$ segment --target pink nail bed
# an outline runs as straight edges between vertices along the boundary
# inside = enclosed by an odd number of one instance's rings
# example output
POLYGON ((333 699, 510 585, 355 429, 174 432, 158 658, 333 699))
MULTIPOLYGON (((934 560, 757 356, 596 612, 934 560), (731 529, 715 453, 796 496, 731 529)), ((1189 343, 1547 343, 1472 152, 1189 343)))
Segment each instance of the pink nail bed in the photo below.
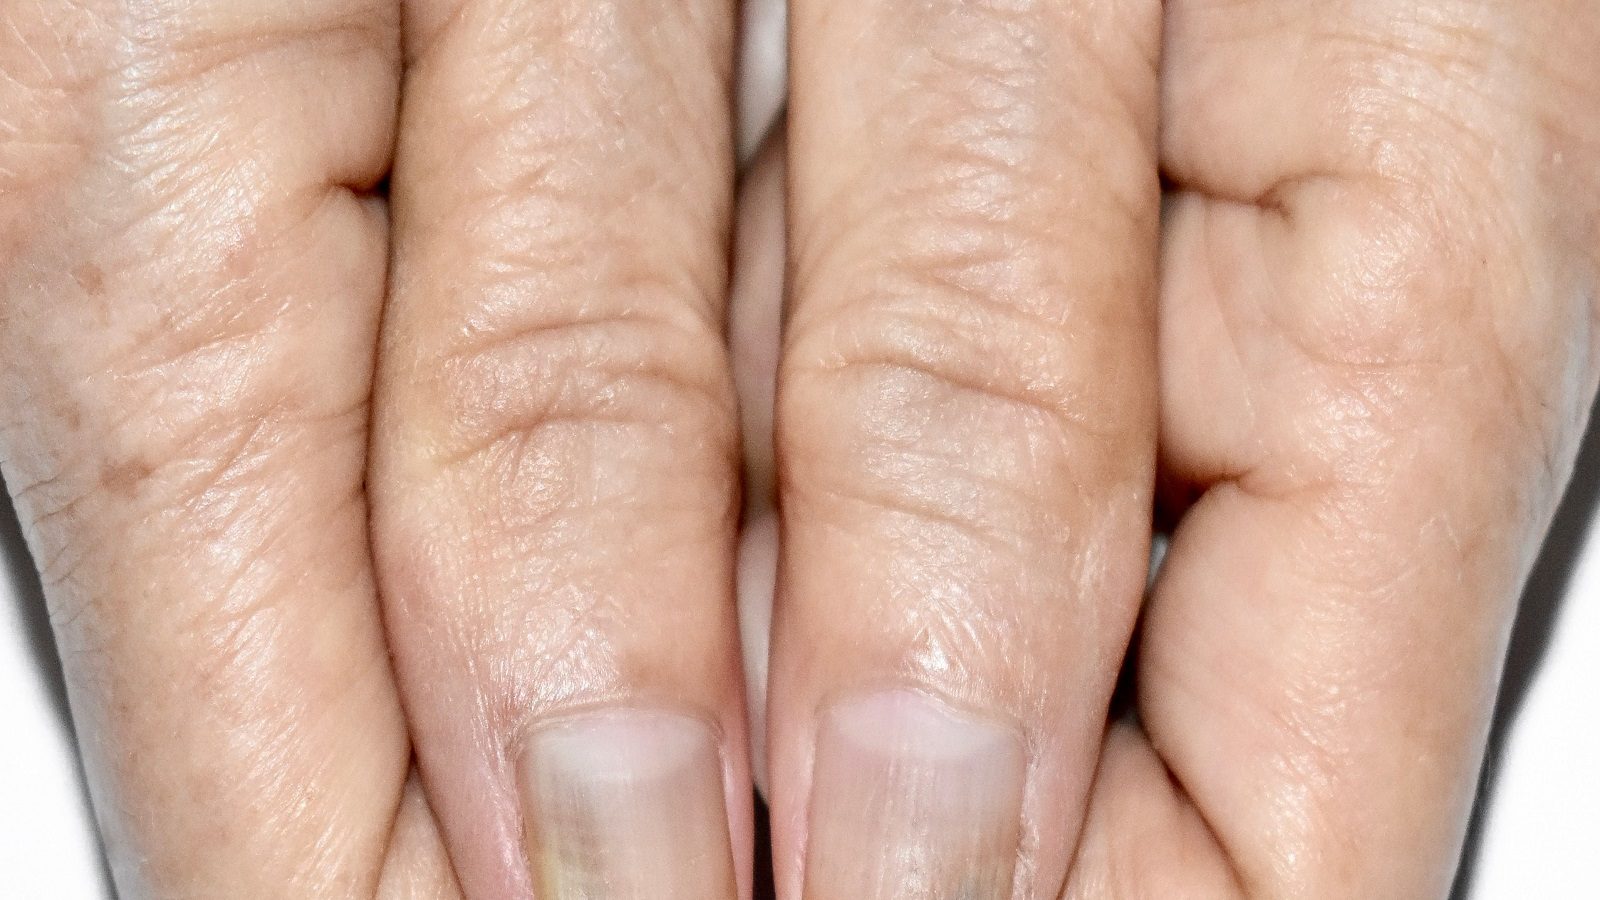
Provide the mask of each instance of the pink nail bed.
POLYGON ((737 896, 718 748, 711 728, 693 717, 655 711, 613 710, 579 716, 541 727, 532 734, 523 755, 522 786, 528 853, 540 900, 721 900, 737 896))
POLYGON ((1026 759, 1021 735, 1013 728, 966 713, 932 697, 911 690, 888 690, 846 699, 828 710, 821 721, 815 760, 805 872, 804 900, 1009 900, 1018 850, 1026 759))

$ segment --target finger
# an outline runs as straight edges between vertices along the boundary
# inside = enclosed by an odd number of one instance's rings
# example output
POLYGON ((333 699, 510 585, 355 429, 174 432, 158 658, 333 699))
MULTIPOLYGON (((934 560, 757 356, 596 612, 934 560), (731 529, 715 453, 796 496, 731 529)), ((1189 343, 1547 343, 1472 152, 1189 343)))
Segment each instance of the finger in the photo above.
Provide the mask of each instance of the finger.
POLYGON ((772 433, 774 396, 783 308, 785 229, 784 200, 784 132, 780 126, 761 147, 740 183, 733 258, 729 321, 730 361, 739 402, 744 502, 737 558, 736 582, 752 767, 756 784, 765 790, 765 710, 770 633, 778 551, 775 474, 772 433))
POLYGON ((123 897, 370 896, 377 886, 408 765, 408 747, 380 631, 369 566, 362 487, 370 362, 385 270, 385 210, 366 194, 386 169, 397 67, 397 14, 385 3, 323 0, 312 2, 9 3, 0 12, 0 213, 0 457, 44 580, 91 790, 118 889, 123 897))
POLYGON ((1271 897, 1428 897, 1448 892, 1471 799, 1513 603, 1568 470, 1594 383, 1597 145, 1595 44, 1600 16, 1590 4, 1292 4, 1186 2, 1169 5, 1165 164, 1180 189, 1166 236, 1162 314, 1163 457, 1170 475, 1205 492, 1179 524, 1147 615, 1139 661, 1140 718, 1171 777, 1126 778, 1095 801, 1124 830, 1100 870, 1124 870, 1137 857, 1152 884, 1186 870, 1202 849, 1225 859, 1241 894, 1271 897), (1132 810, 1166 794, 1169 823, 1205 822, 1187 834, 1133 822, 1132 810))
POLYGON ((416 1, 407 6, 408 70, 392 194, 395 210, 395 271, 380 363, 373 476, 375 536, 388 625, 422 776, 467 896, 713 898, 735 895, 734 858, 748 859, 750 804, 732 579, 737 497, 734 404, 722 334, 732 171, 729 77, 733 10, 725 3, 416 1))
POLYGON ((769 718, 776 865, 782 896, 812 900, 915 897, 1051 897, 1063 880, 1104 724, 1106 704, 1144 582, 1154 436, 1153 264, 1158 188, 1153 154, 1158 3, 845 3, 808 0, 792 6, 790 319, 779 383, 778 446, 784 531, 769 718))

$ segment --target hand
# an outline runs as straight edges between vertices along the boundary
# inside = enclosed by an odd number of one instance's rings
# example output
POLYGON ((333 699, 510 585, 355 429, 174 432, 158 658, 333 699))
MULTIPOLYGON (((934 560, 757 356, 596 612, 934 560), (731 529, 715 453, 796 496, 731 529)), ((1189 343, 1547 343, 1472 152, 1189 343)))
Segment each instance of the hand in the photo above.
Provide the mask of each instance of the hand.
POLYGON ((1425 897, 1448 891, 1471 801, 1512 607, 1568 471, 1594 388, 1600 195, 1600 15, 1588 5, 1189 2, 1154 4, 849 5, 802 0, 792 10, 790 314, 778 406, 784 537, 771 682, 771 785, 780 887, 809 898, 1028 897, 1064 897, 1425 897), (1151 483, 1172 541, 1128 656, 1134 713, 1103 729, 1105 708, 1141 607, 1151 483), (1158 166, 1166 179, 1158 301, 1152 285, 1158 166))
POLYGON ((732 183, 729 4, 340 0, 93 3, 8 6, 0 34, 0 457, 46 583, 90 779, 120 889, 129 896, 727 897, 749 884, 748 746, 732 595, 739 490, 735 383, 745 404, 747 651, 761 675, 760 557, 783 522, 769 696, 757 702, 781 896, 806 897, 1428 896, 1449 885, 1514 596, 1566 475, 1596 378, 1594 328, 1600 232, 1600 14, 1582 3, 1291 3, 1132 3, 795 3, 786 252, 772 156, 746 182, 730 364, 722 337, 732 183), (1131 653, 1137 715, 1106 727, 1106 710, 1144 594, 1152 505, 1177 526, 1131 653), (770 457, 763 425, 783 252, 790 278, 770 457), (1160 170, 1173 187, 1159 228, 1160 170))

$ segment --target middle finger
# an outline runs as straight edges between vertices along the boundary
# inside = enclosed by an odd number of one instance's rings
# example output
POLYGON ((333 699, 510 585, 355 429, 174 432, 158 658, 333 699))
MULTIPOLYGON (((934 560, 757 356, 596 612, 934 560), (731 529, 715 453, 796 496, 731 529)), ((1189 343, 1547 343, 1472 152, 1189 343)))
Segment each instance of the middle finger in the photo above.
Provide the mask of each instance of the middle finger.
POLYGON ((732 390, 721 336, 732 167, 729 83, 732 10, 729 2, 412 0, 407 21, 409 62, 394 178, 395 271, 379 369, 373 481, 376 556, 398 674, 422 774, 467 895, 496 897, 727 898, 736 894, 732 848, 749 845, 749 795, 730 560, 737 498, 732 390))

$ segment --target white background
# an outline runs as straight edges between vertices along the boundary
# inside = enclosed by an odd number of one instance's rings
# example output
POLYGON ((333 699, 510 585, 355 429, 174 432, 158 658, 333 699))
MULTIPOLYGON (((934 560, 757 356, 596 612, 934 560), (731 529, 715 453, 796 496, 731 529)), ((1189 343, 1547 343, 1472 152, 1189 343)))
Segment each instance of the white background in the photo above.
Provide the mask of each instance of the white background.
MULTIPOLYGON (((1600 435, 1590 435, 1576 477, 1527 590, 1512 643, 1487 780, 1456 900, 1593 900, 1600 897, 1600 673, 1600 524, 1589 526, 1600 517, 1600 435)), ((9 505, 0 497, 0 784, 0 900, 90 900, 110 896, 88 811, 42 598, 9 505)), ((747 150, 782 93, 782 0, 752 0, 745 21, 755 48, 744 57, 746 84, 756 88, 741 99, 745 122, 740 141, 747 150)))

